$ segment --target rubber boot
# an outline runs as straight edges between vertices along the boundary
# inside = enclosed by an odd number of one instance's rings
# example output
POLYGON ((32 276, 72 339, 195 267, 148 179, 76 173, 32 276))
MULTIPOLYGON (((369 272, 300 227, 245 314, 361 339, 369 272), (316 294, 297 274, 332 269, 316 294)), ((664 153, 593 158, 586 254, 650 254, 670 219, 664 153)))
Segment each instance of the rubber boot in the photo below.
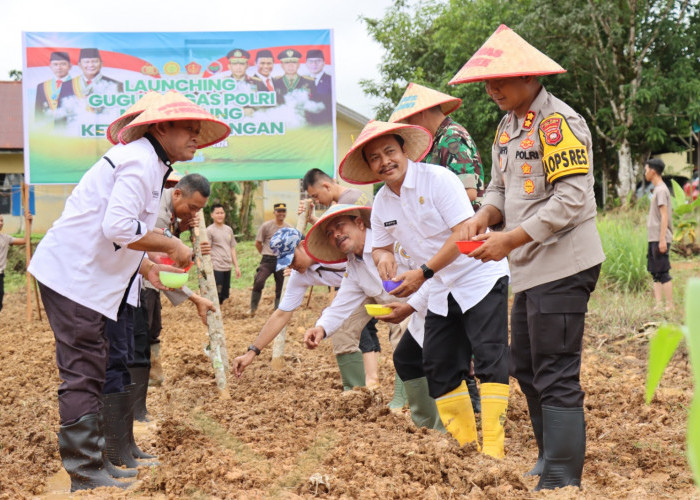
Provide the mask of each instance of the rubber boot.
POLYGON ((252 291, 251 294, 251 302, 249 315, 253 317, 258 307, 260 300, 261 300, 262 292, 252 291))
POLYGON ((407 394, 405 389, 404 384, 401 380, 398 374, 395 374, 394 388, 393 399, 388 403, 388 407, 393 411, 399 412, 406 406, 407 402, 407 394))
POLYGON ((468 389, 474 412, 475 413, 481 413, 481 403, 479 391, 477 384, 476 379, 472 377, 468 377, 466 382, 468 389))
MULTIPOLYGON (((134 390, 137 385, 132 383, 124 387, 125 391, 128 395, 128 402, 127 424, 129 445, 128 446, 132 456, 137 459, 152 459, 157 458, 156 456, 143 452, 135 442, 133 429, 134 417, 133 415, 135 403, 135 394, 134 390)), ((160 465, 155 460, 154 462, 142 463, 139 465, 160 465)))
POLYGON ((105 449, 104 424, 103 416, 100 412, 98 415, 98 423, 100 431, 100 447, 102 450, 103 461, 105 470, 109 473, 110 476, 120 479, 132 477, 136 477, 138 475, 138 471, 134 469, 122 469, 113 465, 107 456, 105 449))
POLYGON ((150 367, 135 366, 137 367, 129 367, 129 371, 131 376, 131 381, 135 384, 133 397, 134 399, 134 419, 141 422, 149 422, 148 413, 146 406, 146 402, 150 367))
POLYGON ((541 475, 544 467, 544 456, 543 433, 542 408, 539 399, 539 398, 526 397, 527 402, 534 435, 538 448, 538 456, 535 466, 529 471, 524 474, 526 476, 537 476, 541 475))
POLYGON ((365 387, 365 374, 362 353, 358 351, 358 352, 336 355, 336 358, 339 368, 343 385, 343 390, 347 391, 351 390, 355 387, 365 387))
POLYGON ((424 427, 437 430, 444 433, 447 432, 442 422, 434 399, 429 395, 427 377, 421 377, 403 382, 407 399, 411 413, 411 418, 417 427, 424 427))
POLYGON ((103 404, 104 431, 105 441, 105 452, 110 461, 115 465, 119 466, 124 465, 129 468, 135 468, 140 465, 131 454, 129 438, 129 430, 127 427, 127 415, 129 412, 129 395, 125 392, 107 394, 102 396, 103 404))
POLYGON ((570 408, 553 407, 542 405, 543 425, 544 465, 541 476, 535 491, 571 486, 576 486, 580 487, 585 455, 586 435, 584 412, 582 407, 570 408))
POLYGON ((150 348, 151 356, 150 361, 151 365, 149 375, 149 386, 161 386, 164 380, 160 358, 160 351, 161 343, 150 344, 150 348))
POLYGON ((468 443, 476 443, 478 449, 480 450, 476 428, 476 423, 472 405, 470 399, 466 383, 463 379, 461 384, 455 389, 443 395, 436 399, 437 408, 443 424, 446 429, 458 442, 461 447, 468 443))
POLYGON ((102 440, 99 430, 99 417, 96 413, 82 416, 78 421, 68 425, 60 426, 58 434, 59 450, 63 465, 71 480, 71 492, 102 487, 111 487, 126 488, 133 482, 122 482, 112 478, 104 467, 102 455, 102 440))
POLYGON ((506 413, 508 405, 509 389, 509 384, 491 383, 481 383, 481 397, 482 413, 481 417, 483 441, 483 453, 498 459, 503 458, 505 454, 504 450, 506 413))

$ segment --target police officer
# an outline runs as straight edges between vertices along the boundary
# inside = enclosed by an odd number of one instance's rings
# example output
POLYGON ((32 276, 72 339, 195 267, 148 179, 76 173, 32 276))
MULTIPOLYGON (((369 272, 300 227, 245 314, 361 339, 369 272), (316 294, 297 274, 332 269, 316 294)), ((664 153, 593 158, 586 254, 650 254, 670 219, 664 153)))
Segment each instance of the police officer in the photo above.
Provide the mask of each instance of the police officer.
POLYGON ((604 255, 596 227, 591 135, 584 119, 566 104, 545 90, 535 76, 565 72, 563 68, 533 47, 506 26, 502 24, 452 80, 451 84, 485 80, 487 93, 505 114, 499 125, 493 147, 492 181, 486 191, 483 207, 463 227, 462 238, 486 241, 470 255, 485 262, 510 256, 514 297, 511 315, 511 375, 517 379, 526 398, 539 451, 537 465, 528 474, 541 476, 536 489, 550 489, 572 485, 580 486, 585 450, 584 394, 580 385, 582 339, 588 299, 596 284, 604 255), (505 230, 486 233, 487 228, 504 222, 505 230), (524 76, 511 77, 513 66, 524 76))
POLYGON ((278 54, 278 60, 280 61, 284 74, 281 76, 273 78, 273 83, 277 97, 278 103, 284 102, 285 96, 291 92, 299 90, 303 90, 310 95, 314 88, 314 79, 307 76, 299 75, 298 71, 302 54, 298 51, 289 47, 278 54))
POLYGON ((475 211, 479 208, 484 192, 484 177, 482 161, 476 145, 467 130, 448 115, 460 107, 462 100, 414 83, 410 83, 388 121, 422 126, 434 136, 431 149, 422 162, 441 165, 455 173, 462 182, 475 211))
POLYGON ((243 49, 235 48, 228 52, 227 57, 229 64, 229 69, 231 73, 231 78, 233 78, 236 84, 235 93, 244 93, 255 92, 258 88, 256 82, 246 73, 250 56, 249 52, 243 49))

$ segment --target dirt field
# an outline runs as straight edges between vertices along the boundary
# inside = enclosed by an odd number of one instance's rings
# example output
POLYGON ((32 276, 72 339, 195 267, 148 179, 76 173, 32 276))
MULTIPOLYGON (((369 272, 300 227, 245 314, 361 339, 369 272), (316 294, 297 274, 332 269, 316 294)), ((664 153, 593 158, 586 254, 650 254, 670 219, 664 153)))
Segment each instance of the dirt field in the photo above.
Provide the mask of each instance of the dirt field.
MULTIPOLYGON (((384 351, 380 363, 381 391, 358 390, 342 395, 339 374, 329 345, 325 343, 316 351, 307 351, 300 342, 305 327, 311 325, 328 299, 317 287, 309 310, 298 311, 288 330, 285 369, 274 372, 269 365, 269 347, 240 379, 229 378, 231 400, 218 400, 210 362, 203 352, 207 332, 188 304, 176 310, 164 302, 163 356, 165 385, 149 390, 148 406, 155 423, 138 431, 143 449, 158 454, 160 467, 140 470, 140 487, 126 493, 106 489, 91 493, 100 498, 315 498, 538 498, 698 498, 685 458, 685 420, 692 393, 688 359, 684 349, 673 358, 652 406, 643 405, 648 331, 615 339, 593 329, 588 329, 582 376, 586 395, 588 443, 582 490, 570 488, 553 492, 530 493, 537 480, 521 475, 535 463, 536 447, 530 428, 525 399, 512 380, 506 432, 506 458, 500 462, 468 449, 460 449, 454 440, 435 431, 417 430, 407 415, 392 415, 385 405, 391 398, 393 371, 386 329, 379 331, 384 351)), ((58 415, 56 397, 58 378, 54 360, 53 337, 46 320, 26 325, 24 294, 9 294, 0 317, 0 401, 0 498, 56 497, 67 484, 56 486, 56 474, 61 468, 57 447, 58 415)), ((271 297, 267 290, 256 318, 245 318, 248 292, 232 291, 233 295, 223 308, 230 359, 243 353, 271 311, 271 297)))

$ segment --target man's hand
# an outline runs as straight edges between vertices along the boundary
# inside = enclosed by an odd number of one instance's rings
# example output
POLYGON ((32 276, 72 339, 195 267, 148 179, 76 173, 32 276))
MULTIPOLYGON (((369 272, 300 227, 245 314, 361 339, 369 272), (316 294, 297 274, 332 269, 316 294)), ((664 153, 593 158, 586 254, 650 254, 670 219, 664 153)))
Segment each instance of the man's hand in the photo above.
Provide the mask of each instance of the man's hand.
POLYGON ((291 275, 292 269, 289 267, 287 267, 283 269, 283 275, 284 277, 288 277, 291 275))
POLYGON ((172 240, 174 243, 173 247, 167 252, 169 257, 174 261, 176 266, 184 269, 186 267, 190 264, 192 256, 192 249, 190 248, 177 238, 173 237, 172 240))
POLYGON ((241 272, 240 267, 236 266, 235 269, 235 275, 238 280, 241 276, 241 272))
POLYGON ((319 345, 321 341, 325 336, 325 330, 321 326, 317 326, 306 330, 304 337, 304 341, 308 349, 315 349, 319 345))
POLYGON ((193 294, 190 298, 193 302, 197 308, 197 312, 204 325, 208 325, 207 320, 207 311, 216 312, 214 305, 210 300, 197 294, 193 294))
POLYGON ((386 307, 392 308, 392 313, 385 315, 380 316, 376 316, 377 319, 383 321, 395 324, 399 324, 406 318, 415 311, 412 306, 407 303, 399 302, 391 302, 393 303, 383 304, 386 307))
POLYGON ((162 264, 157 264, 153 263, 153 264, 148 271, 145 277, 156 289, 167 291, 174 290, 162 284, 159 274, 161 271, 168 272, 177 273, 179 274, 184 273, 184 270, 180 268, 168 265, 162 264))
POLYGON ((469 254, 469 257, 485 262, 494 261, 498 261, 508 256, 512 250, 528 242, 532 241, 532 238, 520 227, 510 231, 502 231, 490 232, 473 238, 478 241, 483 241, 485 243, 469 254))
POLYGON ((373 249, 372 255, 375 260, 376 266, 381 280, 391 280, 396 274, 398 268, 393 251, 389 251, 384 249, 377 249, 373 249))
POLYGON ((403 273, 396 277, 396 281, 404 281, 397 287, 389 294, 399 297, 407 297, 409 296, 419 289, 426 280, 421 269, 411 270, 403 273))
POLYGON ((478 235, 486 233, 488 226, 488 220, 484 217, 479 217, 478 214, 462 223, 460 229, 459 240, 463 241, 467 241, 478 235))
POLYGON ((240 378, 245 369, 251 364, 256 356, 255 352, 251 350, 245 354, 237 357, 233 361, 231 368, 237 378, 240 378))
POLYGON ((209 255, 211 252, 211 244, 207 241, 200 241, 200 248, 202 255, 209 255))

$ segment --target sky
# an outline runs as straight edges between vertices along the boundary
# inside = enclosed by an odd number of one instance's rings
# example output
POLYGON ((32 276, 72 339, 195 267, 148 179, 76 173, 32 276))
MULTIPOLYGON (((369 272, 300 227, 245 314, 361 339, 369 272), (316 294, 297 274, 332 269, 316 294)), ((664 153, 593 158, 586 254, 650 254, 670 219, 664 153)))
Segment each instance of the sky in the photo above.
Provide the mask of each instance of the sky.
POLYGON ((22 68, 22 31, 50 32, 135 31, 243 31, 309 29, 333 29, 336 64, 335 68, 337 101, 369 118, 373 118, 377 101, 364 95, 359 84, 360 79, 378 79, 378 67, 383 55, 383 48, 371 39, 360 16, 381 18, 394 0, 266 0, 262 2, 234 0, 201 0, 195 1, 173 0, 158 2, 151 0, 86 1, 66 0, 2 0, 0 10, 0 80, 7 80, 9 71, 22 68))

